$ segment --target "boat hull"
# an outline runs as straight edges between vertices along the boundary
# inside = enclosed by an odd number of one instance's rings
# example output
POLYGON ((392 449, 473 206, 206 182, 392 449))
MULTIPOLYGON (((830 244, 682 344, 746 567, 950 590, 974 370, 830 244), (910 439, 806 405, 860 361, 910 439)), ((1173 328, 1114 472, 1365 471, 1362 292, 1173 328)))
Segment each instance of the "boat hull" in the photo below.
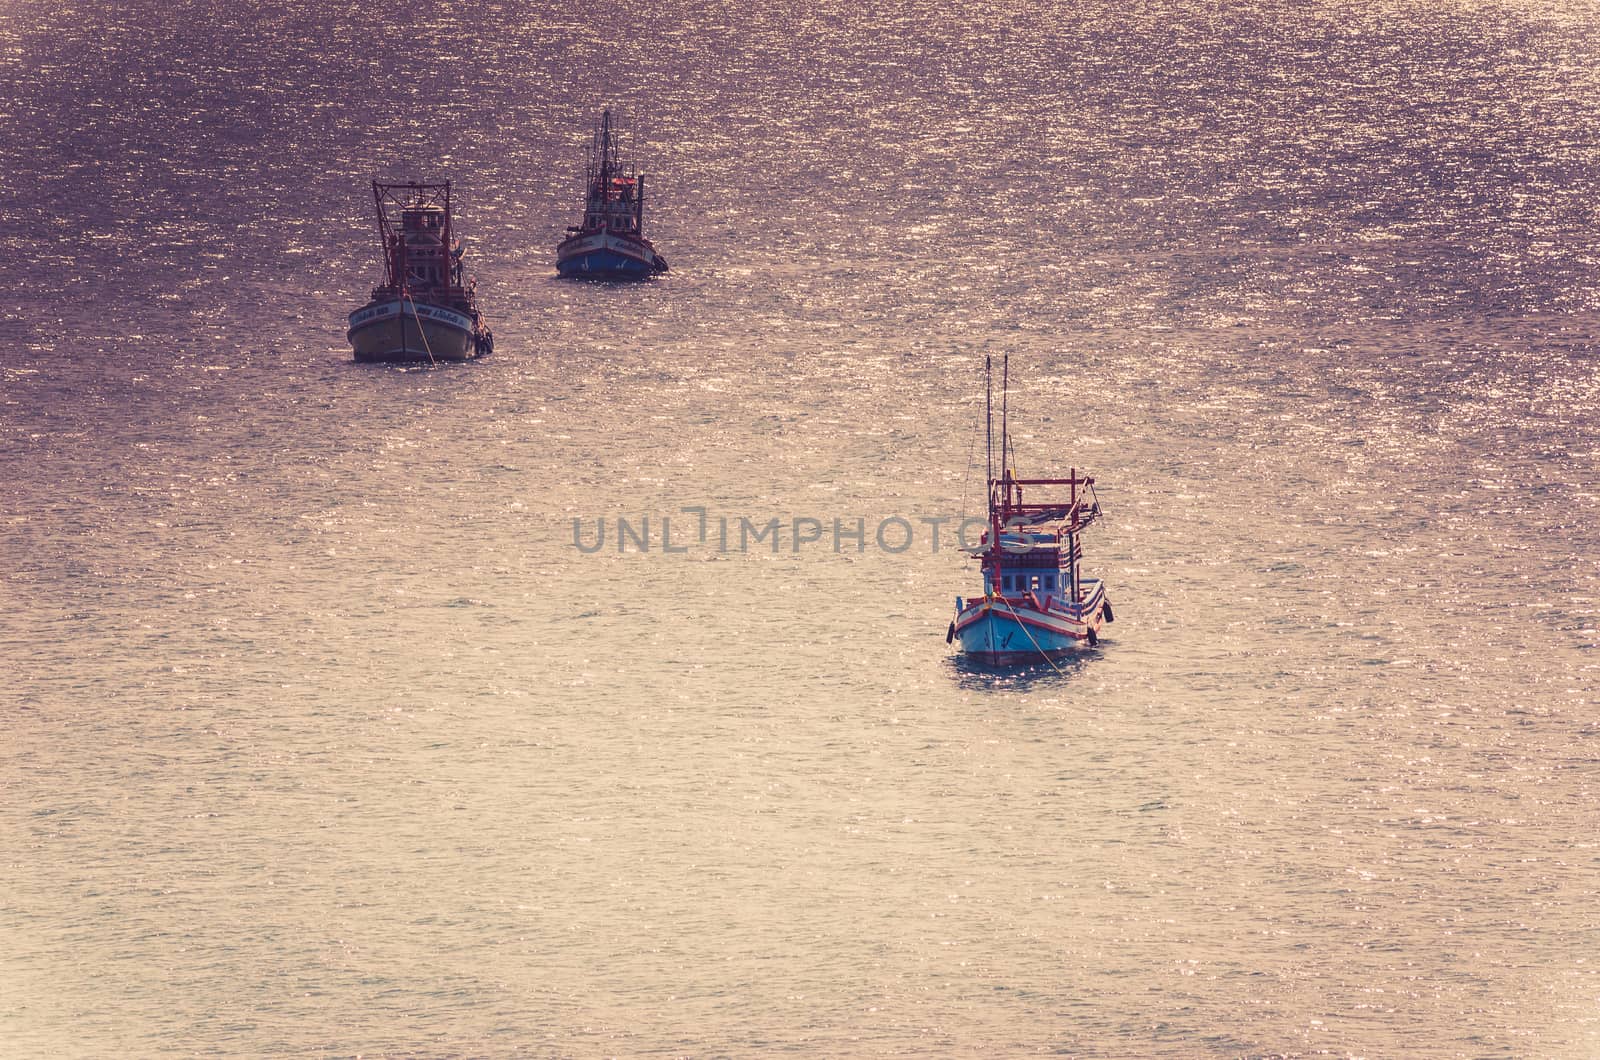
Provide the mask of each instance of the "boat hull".
POLYGON ((996 597, 971 601, 958 614, 954 623, 954 635, 964 656, 989 666, 1012 666, 1038 662, 1042 657, 1056 660, 1096 646, 1104 619, 1105 603, 1103 590, 1097 582, 1086 586, 1085 602, 1075 605, 1029 598, 996 597))
POLYGON ((571 278, 616 279, 644 279, 667 270, 666 262, 647 241, 632 239, 606 232, 596 232, 576 235, 562 242, 557 248, 557 270, 561 276, 571 278))
POLYGON ((455 310, 422 302, 390 301, 372 303, 352 313, 347 337, 353 347, 355 360, 360 362, 421 363, 470 360, 487 352, 485 334, 470 317, 455 310))

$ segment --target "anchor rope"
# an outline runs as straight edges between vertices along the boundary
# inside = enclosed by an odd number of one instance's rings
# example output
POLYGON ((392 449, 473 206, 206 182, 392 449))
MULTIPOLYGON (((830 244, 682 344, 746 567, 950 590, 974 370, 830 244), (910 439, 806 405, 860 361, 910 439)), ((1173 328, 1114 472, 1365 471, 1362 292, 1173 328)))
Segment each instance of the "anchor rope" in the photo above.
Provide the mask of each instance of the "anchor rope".
POLYGON ((1017 614, 1014 608, 1004 596, 996 597, 1007 609, 1038 652, 1053 669, 1059 674, 1065 676, 1065 671, 1061 669, 1049 655, 1043 650, 1026 625, 1017 614))
MULTIPOLYGON (((402 300, 410 303, 413 317, 417 325, 425 350, 428 354, 431 366, 437 366, 437 362, 432 353, 421 321, 416 309, 416 302, 407 289, 402 288, 402 300)), ((403 331, 403 320, 402 322, 402 333, 403 331)))

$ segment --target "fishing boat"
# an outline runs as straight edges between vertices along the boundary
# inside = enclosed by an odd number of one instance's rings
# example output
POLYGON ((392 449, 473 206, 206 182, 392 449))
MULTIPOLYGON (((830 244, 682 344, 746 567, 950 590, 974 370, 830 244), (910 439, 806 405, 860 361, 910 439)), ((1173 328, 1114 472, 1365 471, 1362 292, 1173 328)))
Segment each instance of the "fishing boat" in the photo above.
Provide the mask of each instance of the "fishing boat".
POLYGON ((668 270, 667 261, 643 235, 645 174, 627 175, 619 156, 618 139, 613 130, 610 110, 604 110, 601 124, 589 149, 586 170, 586 205, 582 224, 567 227, 567 236, 557 247, 557 270, 562 277, 605 279, 642 279, 668 270))
POLYGON ((962 655, 987 666, 1009 666, 1058 659, 1098 644, 1102 625, 1115 619, 1102 580, 1083 575, 1081 535, 1101 514, 1092 477, 1071 469, 1067 478, 1016 478, 1010 468, 1011 449, 1007 427, 1009 357, 1003 369, 1000 476, 995 475, 991 360, 986 358, 986 390, 988 526, 978 544, 964 550, 981 562, 984 595, 970 599, 956 598, 954 617, 947 631, 947 644, 958 640, 962 655))
POLYGON ((365 362, 417 362, 464 361, 493 352, 493 334, 476 308, 475 283, 465 276, 462 243, 454 238, 450 183, 383 183, 371 182, 384 259, 384 282, 373 290, 370 302, 350 314, 347 337, 353 347, 355 360, 365 362))

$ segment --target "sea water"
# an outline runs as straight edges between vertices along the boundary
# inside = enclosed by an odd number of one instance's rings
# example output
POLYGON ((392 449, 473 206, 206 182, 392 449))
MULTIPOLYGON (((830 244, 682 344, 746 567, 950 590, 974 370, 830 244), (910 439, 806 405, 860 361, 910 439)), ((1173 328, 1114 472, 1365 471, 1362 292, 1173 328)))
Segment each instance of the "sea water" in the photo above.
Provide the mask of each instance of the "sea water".
POLYGON ((1600 1056, 1597 339, 1600 35, 1592 6, 1560 2, 736 5, 690 2, 438 6, 67 3, 0 8, 0 1051, 9 1056, 921 1055, 1571 1057, 1600 1056), (1117 616, 1095 652, 1002 674, 962 665, 943 639, 956 599, 981 585, 951 533, 983 505, 983 360, 1006 362, 1017 475, 1093 474, 1105 517, 1086 540, 1086 572, 1104 578, 1117 616), (380 276, 369 180, 449 179, 496 354, 439 370, 352 364, 343 325, 380 276), (635 287, 556 281, 553 247, 581 212, 583 146, 609 105, 647 182, 646 228, 673 271, 635 287))

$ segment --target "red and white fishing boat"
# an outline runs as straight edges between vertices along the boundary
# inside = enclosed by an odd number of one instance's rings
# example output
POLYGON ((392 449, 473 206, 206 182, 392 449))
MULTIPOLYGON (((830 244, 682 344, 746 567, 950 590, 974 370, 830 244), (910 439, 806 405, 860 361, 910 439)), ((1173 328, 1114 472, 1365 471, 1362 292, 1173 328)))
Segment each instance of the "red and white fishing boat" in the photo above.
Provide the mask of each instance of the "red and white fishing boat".
POLYGON ((613 131, 610 110, 606 110, 591 146, 586 171, 586 205, 582 224, 567 228, 567 236, 557 247, 557 270, 562 277, 605 279, 643 279, 668 270, 667 261, 643 235, 645 174, 627 174, 619 157, 618 139, 613 131))
POLYGON ((994 476, 991 364, 986 357, 986 419, 988 427, 988 528, 978 545, 965 550, 980 560, 984 583, 982 597, 956 601, 956 613, 947 632, 947 642, 958 641, 963 655, 985 665, 1008 666, 1057 659, 1098 644, 1102 625, 1115 619, 1101 579, 1083 576, 1081 535, 1101 514, 1092 478, 1072 469, 1066 478, 1016 479, 1009 467, 1010 450, 1005 413, 1009 371, 1007 359, 1003 386, 1000 477, 994 476))
POLYGON ((384 282, 374 289, 369 303, 350 314, 348 335, 356 361, 397 362, 463 361, 492 352, 493 335, 477 309, 474 282, 465 277, 462 244, 454 238, 450 183, 381 183, 373 180, 372 186, 385 265, 384 282))

